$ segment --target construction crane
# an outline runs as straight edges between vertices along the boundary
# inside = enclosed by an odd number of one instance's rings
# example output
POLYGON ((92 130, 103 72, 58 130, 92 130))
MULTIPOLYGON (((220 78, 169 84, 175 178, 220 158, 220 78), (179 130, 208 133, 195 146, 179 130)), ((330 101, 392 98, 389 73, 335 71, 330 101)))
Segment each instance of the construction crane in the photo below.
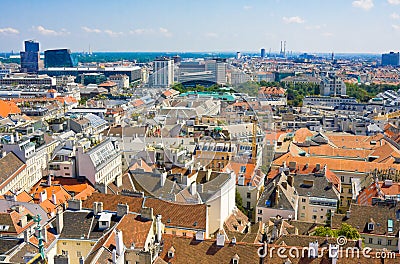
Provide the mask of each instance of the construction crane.
POLYGON ((256 164, 257 160, 257 137, 256 139, 257 133, 257 117, 254 115, 252 118, 253 129, 252 138, 252 158, 251 160, 253 164, 256 164))
POLYGON ((374 119, 375 120, 382 120, 394 118, 400 117, 400 110, 399 110, 395 112, 382 115, 375 116, 374 119))

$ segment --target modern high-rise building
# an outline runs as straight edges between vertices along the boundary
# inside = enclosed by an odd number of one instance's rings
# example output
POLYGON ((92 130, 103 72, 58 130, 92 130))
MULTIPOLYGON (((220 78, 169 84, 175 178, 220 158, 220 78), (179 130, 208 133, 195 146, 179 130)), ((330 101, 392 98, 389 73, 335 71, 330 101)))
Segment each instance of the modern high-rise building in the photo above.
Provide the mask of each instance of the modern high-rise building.
POLYGON ((265 50, 263 47, 261 50, 261 58, 265 58, 266 52, 265 54, 265 50))
POLYGON ((160 58, 157 58, 154 62, 154 71, 152 75, 152 77, 153 85, 157 87, 168 87, 172 85, 174 81, 174 60, 173 60, 169 58, 164 57, 160 58))
POLYGON ((215 77, 215 82, 219 84, 227 84, 226 71, 227 66, 226 59, 222 59, 218 58, 218 59, 207 60, 205 63, 205 70, 208 71, 212 71, 215 77))
POLYGON ((25 46, 25 51, 21 51, 20 53, 21 61, 21 72, 33 73, 37 73, 39 68, 40 53, 39 52, 39 43, 35 41, 31 40, 28 40, 24 42, 25 46))
POLYGON ((241 57, 241 52, 237 52, 236 55, 236 59, 240 59, 241 57))
POLYGON ((73 57, 70 50, 68 49, 57 49, 53 50, 46 50, 44 53, 44 62, 45 68, 58 67, 73 67, 77 66, 77 62, 73 57))
POLYGON ((399 66, 400 64, 400 56, 399 52, 395 53, 396 52, 389 52, 391 53, 383 54, 382 55, 382 66, 399 66))

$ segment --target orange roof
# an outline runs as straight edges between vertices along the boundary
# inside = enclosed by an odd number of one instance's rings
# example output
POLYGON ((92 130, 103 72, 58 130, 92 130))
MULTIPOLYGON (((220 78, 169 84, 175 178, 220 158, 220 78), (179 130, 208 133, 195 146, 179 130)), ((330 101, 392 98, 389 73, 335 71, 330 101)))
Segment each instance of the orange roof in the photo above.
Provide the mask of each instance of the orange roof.
POLYGON ((144 161, 141 158, 139 161, 134 163, 129 169, 130 170, 142 169, 146 172, 151 172, 153 171, 151 167, 144 161))
POLYGON ((73 104, 78 102, 76 98, 69 96, 65 96, 67 97, 58 97, 54 99, 62 103, 69 104, 73 104))
POLYGON ((55 185, 49 186, 45 185, 41 185, 41 181, 37 184, 31 189, 31 193, 33 196, 35 201, 40 199, 40 193, 44 191, 46 191, 47 196, 46 198, 50 200, 52 199, 52 194, 55 194, 56 198, 56 205, 59 205, 64 203, 71 199, 71 195, 60 185, 55 185))
POLYGON ((135 248, 144 248, 146 240, 150 231, 152 227, 152 220, 143 219, 139 215, 133 214, 125 214, 116 227, 116 229, 122 231, 123 237, 123 241, 126 247, 126 248, 130 248, 134 242, 135 248))
POLYGON ((21 112, 21 111, 15 103, 16 102, 10 101, 8 101, 0 100, 0 116, 4 118, 8 117, 11 114, 20 114, 21 112))
POLYGON ((291 161, 297 162, 299 164, 309 164, 309 166, 315 166, 315 164, 327 165, 331 170, 337 171, 368 172, 373 171, 376 169, 380 170, 392 168, 400 170, 400 164, 393 164, 372 162, 356 160, 341 159, 324 157, 317 157, 313 156, 309 157, 303 156, 294 156, 290 153, 287 153, 273 161, 274 166, 281 166, 285 161, 287 165, 291 161))
POLYGON ((255 164, 247 163, 230 162, 230 163, 222 170, 226 172, 229 169, 235 172, 236 176, 237 176, 236 183, 238 183, 238 179, 239 175, 243 175, 245 177, 245 181, 244 185, 248 185, 249 182, 251 182, 255 173, 255 164), (245 171, 243 174, 241 171, 243 166, 244 168, 245 166, 245 171))
POLYGON ((118 85, 114 82, 112 81, 111 81, 106 81, 98 85, 98 87, 113 87, 118 85))
POLYGON ((301 128, 297 130, 294 135, 294 141, 296 142, 303 143, 308 138, 313 136, 314 134, 307 128, 301 128))

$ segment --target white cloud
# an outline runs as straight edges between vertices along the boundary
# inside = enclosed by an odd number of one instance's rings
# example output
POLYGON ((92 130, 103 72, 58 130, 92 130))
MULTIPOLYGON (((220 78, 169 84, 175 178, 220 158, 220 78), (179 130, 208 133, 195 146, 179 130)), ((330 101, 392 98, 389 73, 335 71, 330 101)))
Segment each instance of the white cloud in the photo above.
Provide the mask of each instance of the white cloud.
POLYGON ((116 37, 119 36, 123 34, 123 32, 115 32, 111 30, 107 29, 103 31, 105 32, 103 33, 105 33, 112 37, 116 37))
POLYGON ((326 37, 332 37, 334 34, 330 32, 325 32, 321 34, 321 36, 326 37))
POLYGON ((400 4, 400 0, 388 0, 387 2, 392 5, 399 5, 400 4))
POLYGON ((393 24, 392 27, 394 30, 400 30, 400 25, 397 25, 393 24))
POLYGON ((213 32, 207 32, 206 34, 205 32, 205 37, 212 38, 217 38, 218 36, 218 34, 213 32))
POLYGON ((42 26, 36 26, 38 27, 33 27, 35 31, 37 31, 39 34, 47 36, 59 36, 71 34, 65 29, 61 29, 61 31, 56 31, 51 29, 47 29, 42 26))
POLYGON ((19 31, 17 29, 9 27, 5 28, 0 28, 0 34, 8 35, 13 34, 19 34, 19 31))
POLYGON ((310 30, 319 30, 326 27, 328 25, 324 24, 320 24, 322 25, 309 25, 305 27, 305 29, 310 30))
POLYGON ((360 8, 366 10, 367 10, 371 9, 374 5, 373 0, 355 0, 357 1, 353 1, 352 4, 353 7, 360 8))
POLYGON ((394 14, 393 12, 390 16, 390 18, 395 19, 399 19, 400 17, 400 15, 394 12, 394 14))
POLYGON ((167 37, 171 37, 172 35, 172 34, 168 29, 161 27, 160 26, 159 31, 163 36, 167 37))
POLYGON ((295 23, 300 24, 305 22, 304 19, 300 18, 302 17, 296 16, 292 16, 294 17, 284 17, 282 18, 284 23, 288 24, 295 23))
POLYGON ((249 5, 246 5, 244 6, 243 7, 244 10, 249 10, 253 8, 253 7, 249 5))
POLYGON ((83 31, 90 33, 101 33, 102 31, 100 29, 94 28, 93 29, 85 26, 83 26, 81 27, 83 31))
POLYGON ((147 34, 155 32, 154 31, 154 30, 150 28, 151 29, 141 28, 137 28, 139 29, 130 30, 129 32, 130 34, 139 35, 147 34))

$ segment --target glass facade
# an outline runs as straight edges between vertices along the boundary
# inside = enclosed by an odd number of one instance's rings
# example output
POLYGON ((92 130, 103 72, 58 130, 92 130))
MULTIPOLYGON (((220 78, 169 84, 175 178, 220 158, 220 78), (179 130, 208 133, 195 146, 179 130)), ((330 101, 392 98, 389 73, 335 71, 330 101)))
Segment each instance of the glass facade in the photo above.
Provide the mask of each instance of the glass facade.
POLYGON ((46 50, 44 53, 44 60, 45 68, 58 67, 73 67, 77 66, 77 62, 71 54, 71 51, 68 49, 59 49, 55 50, 46 50))

